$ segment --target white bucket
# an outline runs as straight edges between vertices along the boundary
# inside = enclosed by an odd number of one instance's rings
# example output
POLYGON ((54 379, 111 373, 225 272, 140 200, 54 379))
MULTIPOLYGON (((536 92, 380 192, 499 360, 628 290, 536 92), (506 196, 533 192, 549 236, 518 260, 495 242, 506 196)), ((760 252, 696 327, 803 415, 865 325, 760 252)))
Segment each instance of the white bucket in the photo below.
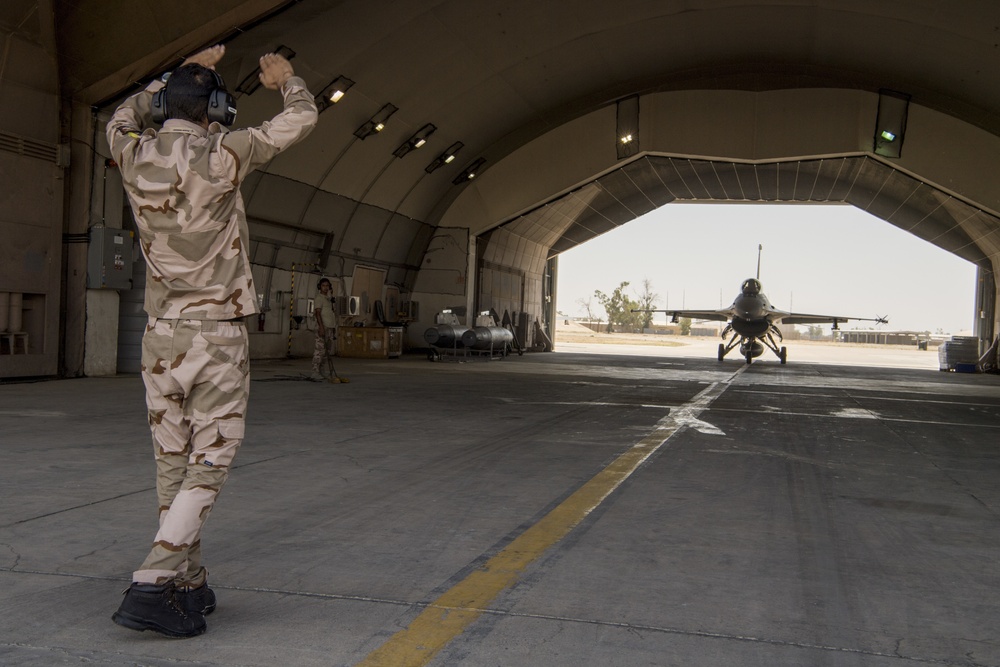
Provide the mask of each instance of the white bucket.
POLYGON ((23 297, 22 293, 17 293, 11 292, 9 295, 9 301, 7 330, 11 332, 22 332, 23 319, 22 304, 23 297))

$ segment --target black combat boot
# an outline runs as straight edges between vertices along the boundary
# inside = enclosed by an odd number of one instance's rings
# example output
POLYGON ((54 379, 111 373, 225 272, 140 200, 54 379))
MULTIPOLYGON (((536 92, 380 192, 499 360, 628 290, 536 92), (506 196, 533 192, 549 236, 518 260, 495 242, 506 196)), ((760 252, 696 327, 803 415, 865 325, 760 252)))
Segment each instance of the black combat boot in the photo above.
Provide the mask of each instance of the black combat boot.
POLYGON ((216 607, 216 595, 208 585, 207 581, 199 587, 195 588, 181 587, 177 589, 177 598, 182 609, 189 615, 193 612, 206 616, 212 613, 216 607))
POLYGON ((115 623, 134 630, 143 631, 149 629, 167 636, 182 638, 197 636, 205 632, 207 626, 203 614, 193 611, 185 612, 178 603, 175 586, 171 582, 162 585, 134 583, 126 590, 124 599, 112 618, 115 623))

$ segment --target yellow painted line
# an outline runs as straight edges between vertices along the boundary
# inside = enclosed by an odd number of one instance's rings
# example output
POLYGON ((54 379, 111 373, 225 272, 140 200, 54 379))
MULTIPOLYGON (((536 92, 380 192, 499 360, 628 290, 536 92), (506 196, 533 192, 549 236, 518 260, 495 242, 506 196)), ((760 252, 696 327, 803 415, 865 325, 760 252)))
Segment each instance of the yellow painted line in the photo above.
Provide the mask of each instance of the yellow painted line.
POLYGON ((730 383, 745 370, 744 366, 727 381, 712 384, 689 401, 658 422, 653 431, 607 466, 559 505, 483 565, 434 601, 404 629, 396 633, 359 663, 356 667, 419 667, 425 665, 481 615, 493 599, 516 582, 522 571, 563 538, 674 435, 686 426, 698 421, 698 415, 723 393, 730 383))

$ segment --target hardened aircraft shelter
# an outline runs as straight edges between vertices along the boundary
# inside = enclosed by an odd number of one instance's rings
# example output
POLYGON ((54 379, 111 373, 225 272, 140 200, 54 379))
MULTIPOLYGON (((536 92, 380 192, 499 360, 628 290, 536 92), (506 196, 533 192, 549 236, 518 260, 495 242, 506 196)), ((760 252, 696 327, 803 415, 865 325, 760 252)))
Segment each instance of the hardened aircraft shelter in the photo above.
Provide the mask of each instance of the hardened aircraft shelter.
POLYGON ((435 2, 240 1, 159 3, 13 0, 0 7, 3 53, 0 69, 0 161, 5 183, 0 288, 8 330, 25 334, 4 344, 0 377, 105 375, 137 371, 144 272, 117 172, 103 139, 103 123, 120 100, 206 45, 224 43, 228 53, 218 69, 239 101, 238 125, 257 124, 276 112, 278 101, 256 79, 257 58, 269 49, 286 54, 315 93, 323 113, 309 141, 280 156, 245 184, 256 286, 265 311, 250 328, 255 359, 307 353, 313 335, 302 323, 319 274, 332 279, 348 325, 406 324, 407 346, 423 345, 422 333, 446 307, 470 324, 482 310, 508 315, 527 348, 541 347, 553 336, 558 254, 671 201, 816 202, 854 205, 977 265, 975 331, 985 345, 996 330, 1000 144, 999 9, 987 0, 951 3, 874 1, 698 2, 435 2))
POLYGON ((1000 667, 999 378, 989 374, 939 372, 927 350, 805 351, 791 364, 718 362, 715 340, 610 354, 553 340, 559 253, 673 202, 814 203, 857 207, 977 265, 975 332, 981 348, 996 338, 1000 212, 1000 6, 991 0, 576 1, 362 0, 5 0, 0 3, 0 618, 0 664, 273 667, 764 665, 771 667, 1000 667), (124 629, 109 620, 155 527, 157 503, 139 361, 144 270, 119 175, 105 144, 103 125, 118 103, 202 47, 226 45, 219 70, 239 103, 238 125, 257 125, 279 110, 278 95, 256 84, 258 56, 271 50, 286 54, 323 109, 315 132, 245 182, 254 277, 264 312, 247 322, 253 363, 246 438, 202 545, 219 603, 203 636, 179 642, 124 629), (321 275, 333 281, 344 337, 401 329, 411 350, 444 309, 468 325, 484 310, 506 316, 529 352, 503 359, 430 361, 423 355, 334 359, 346 383, 310 382, 302 375, 314 341, 308 307, 321 275))

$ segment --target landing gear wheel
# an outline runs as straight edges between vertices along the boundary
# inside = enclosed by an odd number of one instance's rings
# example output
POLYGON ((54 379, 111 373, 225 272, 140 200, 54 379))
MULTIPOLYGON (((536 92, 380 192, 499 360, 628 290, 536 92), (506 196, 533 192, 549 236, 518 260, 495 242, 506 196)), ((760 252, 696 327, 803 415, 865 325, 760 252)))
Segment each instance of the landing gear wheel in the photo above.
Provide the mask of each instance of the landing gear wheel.
POLYGON ((779 358, 781 364, 787 364, 787 348, 784 346, 780 348, 779 358))
POLYGON ((746 361, 747 365, 748 365, 752 364, 753 356, 752 350, 748 349, 747 353, 746 354, 746 361))
POLYGON ((722 362, 726 353, 725 345, 721 342, 718 347, 718 360, 722 362))

